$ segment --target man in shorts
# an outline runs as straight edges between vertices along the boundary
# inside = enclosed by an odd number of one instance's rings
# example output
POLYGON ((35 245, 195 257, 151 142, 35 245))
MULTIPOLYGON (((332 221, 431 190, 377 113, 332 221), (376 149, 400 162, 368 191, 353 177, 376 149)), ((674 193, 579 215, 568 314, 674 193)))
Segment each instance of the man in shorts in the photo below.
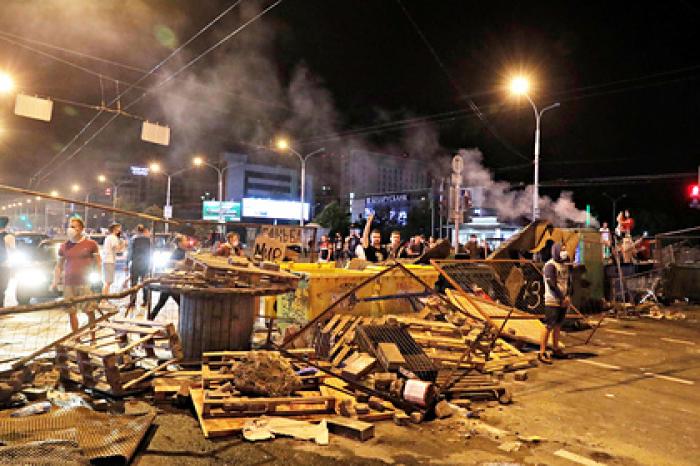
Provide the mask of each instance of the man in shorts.
POLYGON ((105 295, 110 293, 111 285, 115 282, 116 266, 116 262, 117 256, 125 251, 127 246, 126 241, 121 238, 121 225, 116 223, 109 226, 109 234, 105 239, 103 247, 104 286, 102 292, 105 295))
POLYGON ((560 331, 568 309, 571 305, 570 294, 571 289, 570 282, 570 274, 569 257, 565 245, 556 242, 551 249, 552 257, 545 265, 543 270, 545 289, 545 317, 543 321, 546 327, 542 332, 538 357, 540 361, 546 364, 552 364, 551 357, 546 349, 550 334, 552 335, 554 355, 562 358, 564 354, 559 345, 560 331))
MULTIPOLYGON (((63 296, 65 300, 73 298, 92 294, 89 282, 89 273, 101 271, 101 260, 97 243, 84 235, 84 222, 79 218, 72 218, 67 229, 68 240, 59 247, 59 260, 54 271, 54 277, 50 288, 55 289, 59 283, 63 282, 63 296)), ((75 331, 79 328, 79 324, 77 315, 78 307, 68 308, 71 329, 75 331)), ((81 306, 83 311, 88 315, 89 322, 95 322, 94 307, 81 306)))

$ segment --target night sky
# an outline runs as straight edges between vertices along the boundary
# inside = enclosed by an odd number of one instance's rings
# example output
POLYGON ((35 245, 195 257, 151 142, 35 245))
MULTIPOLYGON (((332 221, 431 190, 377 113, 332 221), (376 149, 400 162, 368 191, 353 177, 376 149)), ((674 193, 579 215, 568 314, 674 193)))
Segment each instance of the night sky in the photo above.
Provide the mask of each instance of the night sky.
MULTIPOLYGON (((311 149, 323 137, 339 151, 349 142, 334 136, 352 130, 368 144, 396 148, 410 129, 393 123, 406 118, 437 130, 444 159, 460 147, 478 147, 497 178, 515 183, 531 183, 534 118, 529 104, 506 94, 507 78, 520 71, 529 75, 536 86, 531 95, 540 108, 557 101, 562 105, 542 118, 541 180, 545 183, 563 179, 696 172, 700 163, 700 143, 696 129, 700 99, 700 7, 689 1, 649 2, 498 2, 382 0, 287 0, 159 91, 129 111, 173 126, 173 145, 166 149, 138 141, 137 121, 121 117, 52 176, 60 178, 77 169, 95 172, 106 158, 123 158, 136 161, 157 158, 175 166, 185 163, 186 154, 200 150, 212 152, 243 143, 261 143, 279 127, 294 128, 294 106, 284 91, 302 63, 334 104, 334 125, 304 125, 305 133, 292 135, 311 149), (197 117, 210 114, 185 85, 191 76, 229 92, 214 119, 197 117), (219 65, 230 58, 243 56, 253 64, 246 79, 229 78, 219 65), (165 95, 180 91, 189 100, 175 122, 172 107, 160 105, 165 95), (255 88, 257 80, 264 81, 273 74, 282 91, 255 88), (199 122, 196 132, 186 128, 188 117, 199 122), (256 66, 261 56, 269 66, 256 66)), ((232 2, 216 1, 29 1, 7 0, 0 23, 0 36, 27 44, 9 33, 145 69, 151 68, 232 2)), ((0 182, 25 186, 32 174, 55 155, 95 113, 80 106, 57 104, 50 124, 14 117, 12 98, 0 98, 0 182)), ((690 178, 570 188, 579 207, 589 203, 603 221, 610 216, 610 203, 601 193, 627 196, 619 206, 632 209, 641 228, 655 232, 700 224, 700 211, 688 209, 685 194, 690 178)), ((101 92, 98 78, 6 41, 0 41, 0 68, 11 72, 24 92, 99 104, 101 92)), ((171 72, 240 25, 243 20, 273 2, 241 1, 245 13, 235 10, 186 49, 163 73, 171 72)), ((134 82, 143 72, 72 55, 36 43, 31 46, 127 82, 134 82)), ((104 82, 102 92, 113 96, 114 83, 104 82)), ((556 196, 559 188, 547 188, 544 193, 556 196)), ((158 81, 151 76, 142 85, 151 86, 158 81)), ((110 117, 103 114, 95 128, 110 117)), ((54 177, 41 189, 51 189, 54 177)))

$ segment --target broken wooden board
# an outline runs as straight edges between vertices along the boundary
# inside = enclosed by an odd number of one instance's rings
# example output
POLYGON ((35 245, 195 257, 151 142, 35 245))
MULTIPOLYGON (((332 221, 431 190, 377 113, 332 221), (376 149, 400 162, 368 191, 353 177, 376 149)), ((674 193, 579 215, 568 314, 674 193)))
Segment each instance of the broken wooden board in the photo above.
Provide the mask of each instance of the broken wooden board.
POLYGON ((376 351, 377 357, 381 365, 388 371, 396 371, 403 365, 407 363, 396 344, 388 342, 379 342, 376 351))
MULTIPOLYGON (((446 289, 447 294, 452 303, 459 307, 473 317, 483 319, 485 313, 496 327, 500 329, 504 320, 511 310, 510 307, 496 303, 471 295, 468 299, 459 292, 450 289, 446 289)), ((539 345, 541 334, 545 327, 538 318, 530 314, 512 308, 512 312, 502 332, 502 337, 521 341, 535 345, 539 345)), ((552 341, 550 336, 550 347, 552 341)))
POLYGON ((358 420, 351 419, 344 417, 331 417, 326 419, 329 432, 338 435, 352 439, 362 441, 369 440, 375 436, 375 426, 370 423, 358 420))

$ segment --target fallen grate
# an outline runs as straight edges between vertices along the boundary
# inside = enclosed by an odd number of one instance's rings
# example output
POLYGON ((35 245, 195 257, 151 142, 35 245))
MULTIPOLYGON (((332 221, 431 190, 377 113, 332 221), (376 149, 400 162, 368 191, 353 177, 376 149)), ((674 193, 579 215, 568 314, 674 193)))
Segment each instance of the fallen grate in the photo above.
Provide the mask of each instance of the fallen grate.
POLYGON ((420 379, 434 382, 437 376, 437 368, 433 362, 425 353, 405 328, 394 325, 362 325, 357 327, 356 334, 356 342, 361 349, 377 358, 377 345, 380 343, 392 343, 396 345, 406 361, 405 368, 417 375, 420 379))

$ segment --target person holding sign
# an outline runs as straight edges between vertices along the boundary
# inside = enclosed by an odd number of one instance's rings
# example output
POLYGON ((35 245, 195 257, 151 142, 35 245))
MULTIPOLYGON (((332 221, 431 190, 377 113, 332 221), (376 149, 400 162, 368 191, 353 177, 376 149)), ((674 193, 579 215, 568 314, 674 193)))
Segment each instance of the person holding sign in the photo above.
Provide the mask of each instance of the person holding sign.
POLYGON ((379 229, 372 230, 370 236, 371 225, 374 218, 374 214, 369 214, 363 233, 362 242, 362 249, 364 253, 364 259, 373 263, 385 261, 388 257, 388 254, 385 247, 381 243, 381 233, 379 229))
POLYGON ((240 244, 240 235, 235 232, 229 232, 226 237, 227 241, 220 244, 215 253, 216 256, 222 256, 227 257, 231 256, 244 257, 243 249, 240 244))

